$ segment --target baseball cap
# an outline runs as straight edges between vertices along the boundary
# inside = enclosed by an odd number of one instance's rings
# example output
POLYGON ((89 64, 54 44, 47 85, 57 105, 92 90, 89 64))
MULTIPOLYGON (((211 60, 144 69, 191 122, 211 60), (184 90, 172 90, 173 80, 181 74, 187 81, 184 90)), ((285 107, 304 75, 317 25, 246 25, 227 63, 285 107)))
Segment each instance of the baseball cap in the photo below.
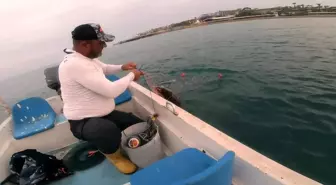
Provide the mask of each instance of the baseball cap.
POLYGON ((99 24, 91 23, 89 24, 83 24, 78 26, 71 32, 72 34, 72 38, 75 40, 98 40, 106 42, 112 42, 115 38, 115 36, 113 35, 104 33, 104 32, 99 24))

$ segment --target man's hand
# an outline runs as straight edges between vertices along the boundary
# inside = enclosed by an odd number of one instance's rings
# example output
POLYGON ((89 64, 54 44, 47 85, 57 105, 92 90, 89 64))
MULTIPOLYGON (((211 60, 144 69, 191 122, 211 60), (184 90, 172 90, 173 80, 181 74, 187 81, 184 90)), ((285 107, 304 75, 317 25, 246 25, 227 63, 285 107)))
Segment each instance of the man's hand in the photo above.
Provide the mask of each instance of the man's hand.
POLYGON ((135 78, 134 76, 134 81, 137 81, 140 77, 141 76, 145 74, 141 71, 136 69, 132 70, 132 73, 133 71, 135 78))
POLYGON ((132 62, 128 62, 130 63, 127 63, 123 65, 122 66, 122 70, 126 71, 127 70, 132 70, 136 69, 136 63, 132 62))

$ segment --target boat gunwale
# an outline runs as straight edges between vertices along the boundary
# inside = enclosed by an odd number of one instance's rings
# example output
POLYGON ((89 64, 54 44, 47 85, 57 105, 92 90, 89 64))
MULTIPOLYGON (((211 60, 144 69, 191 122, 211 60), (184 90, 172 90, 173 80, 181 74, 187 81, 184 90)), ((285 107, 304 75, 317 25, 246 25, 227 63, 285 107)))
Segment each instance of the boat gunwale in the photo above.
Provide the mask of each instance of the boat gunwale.
MULTIPOLYGON (((177 117, 183 120, 184 123, 210 138, 220 146, 228 150, 234 151, 236 156, 248 164, 252 166, 257 170, 259 170, 272 178, 277 181, 284 184, 320 184, 320 183, 284 166, 281 164, 267 157, 229 136, 195 116, 180 107, 176 106, 176 110, 178 113, 177 117)), ((144 95, 149 99, 151 99, 161 106, 166 107, 166 100, 149 90, 139 84, 133 81, 129 87, 132 92, 138 92, 144 95)), ((4 129, 7 126, 12 126, 8 124, 10 124, 12 119, 10 115, 8 118, 4 120, 0 126, 0 131, 4 129)), ((4 153, 6 147, 2 146, 0 153, 1 157, 4 153)), ((58 96, 53 96, 46 99, 47 100, 51 100, 58 96)), ((12 135, 9 145, 15 140, 12 135)), ((160 117, 157 118, 160 120, 160 117)))
MULTIPOLYGON (((213 140, 219 145, 228 150, 234 151, 236 156, 267 175, 271 176, 275 180, 284 184, 322 184, 295 171, 273 160, 245 145, 214 127, 183 109, 177 106, 176 107, 176 111, 178 114, 176 116, 183 120, 189 126, 194 128, 205 135, 213 140)), ((167 100, 150 91, 136 82, 132 82, 130 86, 131 91, 133 89, 143 94, 154 101, 161 106, 166 107, 167 100)), ((157 118, 160 120, 160 117, 157 118)))

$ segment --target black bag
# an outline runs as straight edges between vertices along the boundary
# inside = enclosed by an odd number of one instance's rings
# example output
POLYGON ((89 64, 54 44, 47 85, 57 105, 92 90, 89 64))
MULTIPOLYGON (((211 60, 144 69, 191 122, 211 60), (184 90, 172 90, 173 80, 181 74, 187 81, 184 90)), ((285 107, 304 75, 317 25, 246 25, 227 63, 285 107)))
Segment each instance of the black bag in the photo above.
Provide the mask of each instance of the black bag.
POLYGON ((14 184, 21 185, 37 185, 44 184, 48 182, 57 180, 68 176, 73 174, 73 172, 68 170, 68 168, 64 165, 62 160, 59 160, 54 156, 41 153, 34 149, 29 149, 13 154, 10 161, 9 166, 10 172, 11 170, 11 175, 6 178, 1 184, 2 185, 9 182, 14 184))

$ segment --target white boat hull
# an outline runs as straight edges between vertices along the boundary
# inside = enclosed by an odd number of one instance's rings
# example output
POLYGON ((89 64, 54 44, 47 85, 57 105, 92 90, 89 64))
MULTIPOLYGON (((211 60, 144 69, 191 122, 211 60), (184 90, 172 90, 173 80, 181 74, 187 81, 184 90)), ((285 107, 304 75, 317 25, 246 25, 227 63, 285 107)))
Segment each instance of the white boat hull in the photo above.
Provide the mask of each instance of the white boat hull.
MULTIPOLYGON (((166 106, 167 101, 146 89, 138 84, 133 82, 129 89, 133 95, 132 100, 116 107, 117 109, 127 112, 131 112, 144 119, 149 115, 155 112, 159 114, 158 120, 160 128, 160 132, 161 138, 165 146, 165 151, 168 155, 179 151, 187 147, 194 147, 204 151, 210 156, 218 159, 229 150, 234 151, 236 155, 234 167, 233 182, 234 185, 256 184, 268 185, 286 184, 295 185, 301 184, 308 185, 319 184, 319 183, 292 170, 264 156, 239 142, 184 110, 178 107, 175 109, 178 115, 173 114, 166 106), (154 100, 154 111, 152 100, 154 100)), ((29 148, 33 148, 43 152, 50 152, 72 144, 79 141, 70 132, 69 125, 67 121, 57 124, 54 128, 27 138, 19 140, 15 140, 12 135, 12 120, 8 117, 0 126, 0 179, 4 179, 8 174, 8 163, 10 158, 13 153, 29 148)), ((62 103, 59 97, 55 96, 48 99, 48 101, 52 106, 56 113, 60 114, 62 103)))

